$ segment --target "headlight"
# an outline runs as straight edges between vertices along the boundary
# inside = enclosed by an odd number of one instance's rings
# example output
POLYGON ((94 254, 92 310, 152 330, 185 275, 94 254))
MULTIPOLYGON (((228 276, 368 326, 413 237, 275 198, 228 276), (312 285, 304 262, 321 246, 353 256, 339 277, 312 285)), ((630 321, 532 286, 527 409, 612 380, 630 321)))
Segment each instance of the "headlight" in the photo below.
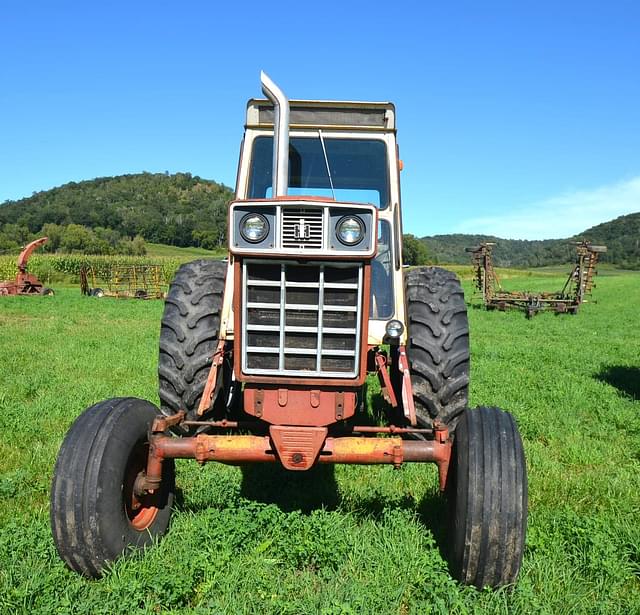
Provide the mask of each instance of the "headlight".
POLYGON ((258 243, 264 240, 267 236, 269 232, 269 224, 266 218, 260 214, 252 214, 244 215, 240 223, 240 232, 242 236, 247 242, 254 243, 258 243))
POLYGON ((358 244, 364 238, 364 223, 358 216, 344 216, 338 223, 336 227, 336 235, 340 242, 346 245, 352 246, 358 244))
POLYGON ((389 337, 394 338, 399 338, 402 334, 404 330, 404 326, 402 322, 398 320, 389 320, 386 325, 386 333, 389 337))

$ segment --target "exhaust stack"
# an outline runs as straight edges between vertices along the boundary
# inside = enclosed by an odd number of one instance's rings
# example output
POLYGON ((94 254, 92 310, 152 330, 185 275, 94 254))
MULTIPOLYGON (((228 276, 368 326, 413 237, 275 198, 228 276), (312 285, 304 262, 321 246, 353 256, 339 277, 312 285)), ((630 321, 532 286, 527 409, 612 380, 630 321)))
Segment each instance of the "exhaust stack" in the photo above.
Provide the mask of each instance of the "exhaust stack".
POLYGON ((282 90, 261 70, 261 81, 263 94, 274 104, 274 140, 272 181, 274 198, 287 195, 288 187, 289 145, 289 102, 282 90))

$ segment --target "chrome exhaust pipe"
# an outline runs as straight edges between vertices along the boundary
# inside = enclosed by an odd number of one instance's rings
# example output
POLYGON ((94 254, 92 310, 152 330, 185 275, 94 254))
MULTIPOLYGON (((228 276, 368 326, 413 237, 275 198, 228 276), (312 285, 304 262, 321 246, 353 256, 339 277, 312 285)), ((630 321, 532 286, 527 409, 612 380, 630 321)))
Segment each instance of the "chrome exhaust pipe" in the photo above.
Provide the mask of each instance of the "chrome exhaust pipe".
POLYGON ((289 149, 289 102, 287 97, 277 85, 267 76, 265 72, 261 70, 261 81, 263 94, 274 104, 274 140, 272 182, 274 198, 287 195, 288 189, 289 149))

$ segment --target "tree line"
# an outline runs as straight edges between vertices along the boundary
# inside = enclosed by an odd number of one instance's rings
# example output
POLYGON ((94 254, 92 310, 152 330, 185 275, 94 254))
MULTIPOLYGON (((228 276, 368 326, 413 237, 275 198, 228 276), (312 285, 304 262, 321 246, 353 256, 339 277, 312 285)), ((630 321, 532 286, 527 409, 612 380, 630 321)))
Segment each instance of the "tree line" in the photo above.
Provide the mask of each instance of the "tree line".
MULTIPOLYGON (((46 249, 53 251, 99 254, 144 254, 144 242, 215 249, 226 247, 227 208, 234 195, 231 189, 221 184, 186 173, 140 173, 71 183, 15 201, 8 201, 0 206, 0 252, 16 248, 36 236, 47 234, 51 240, 46 249)), ((406 264, 415 265, 434 263, 469 264, 469 258, 464 248, 486 241, 497 242, 494 251, 495 261, 498 266, 527 268, 571 262, 575 253, 571 242, 584 238, 596 243, 605 243, 609 249, 601 260, 628 268, 640 268, 640 212, 593 227, 572 238, 536 241, 501 239, 493 236, 452 234, 417 238, 412 235, 404 235, 404 259, 406 264)))
POLYGON ((226 206, 233 196, 232 190, 222 185, 187 173, 167 174, 140 173, 71 183, 16 201, 8 201, 0 206, 0 233, 4 238, 5 249, 16 228, 11 226, 6 232, 6 225, 17 225, 21 238, 15 238, 19 244, 27 230, 30 235, 43 234, 45 225, 52 224, 68 229, 62 234, 70 233, 73 238, 61 241, 61 247, 75 246, 73 250, 83 249, 80 244, 106 249, 105 241, 113 247, 123 240, 133 241, 138 236, 149 242, 180 246, 194 246, 213 249, 226 245, 226 206), (86 230, 96 235, 95 240, 89 240, 86 230), (84 241, 78 235, 84 235, 84 241))
POLYGON ((573 261, 575 254, 575 242, 585 240, 595 244, 607 245, 607 252, 601 255, 600 261, 613 264, 621 268, 640 269, 640 213, 632 213, 590 228, 579 234, 565 239, 535 240, 512 240, 486 235, 472 235, 458 234, 427 236, 420 240, 426 246, 432 260, 436 263, 469 264, 470 259, 464 248, 475 246, 482 242, 492 242, 496 244, 493 251, 495 265, 503 267, 528 268, 567 263, 573 261))

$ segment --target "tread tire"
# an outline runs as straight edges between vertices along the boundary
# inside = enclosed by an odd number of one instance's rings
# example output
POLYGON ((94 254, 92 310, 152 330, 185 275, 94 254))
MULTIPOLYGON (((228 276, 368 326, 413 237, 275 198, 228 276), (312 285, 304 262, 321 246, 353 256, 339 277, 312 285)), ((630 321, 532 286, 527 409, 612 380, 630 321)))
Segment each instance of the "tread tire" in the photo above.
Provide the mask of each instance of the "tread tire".
POLYGON ((163 461, 163 479, 161 487, 148 503, 158 509, 145 529, 134 529, 125 507, 127 477, 138 468, 141 460, 146 461, 145 445, 152 422, 157 415, 157 409, 149 401, 133 398, 116 398, 101 402, 89 408, 75 420, 63 442, 56 461, 51 490, 50 519, 54 541, 59 554, 70 569, 90 578, 99 578, 108 564, 130 549, 146 547, 167 531, 175 489, 175 473, 173 459, 163 461))
POLYGON ((163 414, 170 415, 185 409, 190 420, 197 420, 196 413, 207 379, 218 342, 227 266, 227 262, 201 259, 184 264, 178 270, 171 284, 165 302, 161 325, 158 368, 160 409, 163 414))
POLYGON ((494 407, 480 407, 463 413, 456 431, 446 491, 450 506, 451 540, 451 566, 453 575, 464 583, 479 587, 497 587, 512 584, 516 581, 522 560, 526 531, 528 497, 526 464, 521 440, 516 423, 510 414, 494 407))
POLYGON ((469 331, 464 294, 457 276, 453 272, 437 267, 420 267, 405 273, 405 295, 407 307, 407 324, 408 330, 407 353, 411 377, 416 415, 419 425, 430 428, 436 418, 453 432, 460 415, 468 405, 468 391, 470 362, 469 343, 469 331))

